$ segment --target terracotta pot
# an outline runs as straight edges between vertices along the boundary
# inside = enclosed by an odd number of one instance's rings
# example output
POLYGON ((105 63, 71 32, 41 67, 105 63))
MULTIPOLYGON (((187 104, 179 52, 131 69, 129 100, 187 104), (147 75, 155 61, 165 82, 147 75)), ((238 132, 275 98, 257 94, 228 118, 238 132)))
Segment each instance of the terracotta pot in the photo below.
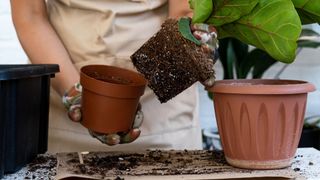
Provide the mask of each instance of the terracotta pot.
POLYGON ((236 167, 252 169, 272 169, 290 166, 291 161, 296 151, 302 130, 304 115, 306 107, 307 93, 316 90, 312 84, 303 81, 289 80, 264 80, 252 79, 250 80, 227 80, 217 81, 213 87, 208 90, 213 93, 215 112, 219 131, 225 156, 228 163, 236 167))
POLYGON ((127 132, 131 127, 133 123, 138 105, 140 96, 142 96, 145 90, 146 82, 142 75, 132 71, 116 67, 103 65, 91 65, 81 68, 80 78, 80 82, 82 86, 82 125, 91 130, 100 133, 108 133, 127 132))

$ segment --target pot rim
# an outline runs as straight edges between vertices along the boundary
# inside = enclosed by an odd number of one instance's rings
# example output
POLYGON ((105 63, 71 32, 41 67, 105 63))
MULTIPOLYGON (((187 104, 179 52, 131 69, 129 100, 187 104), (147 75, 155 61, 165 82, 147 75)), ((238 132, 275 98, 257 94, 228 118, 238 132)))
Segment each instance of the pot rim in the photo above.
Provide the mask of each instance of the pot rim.
POLYGON ((136 72, 126 69, 118 67, 106 65, 88 65, 83 67, 82 67, 80 71, 80 83, 84 89, 86 89, 98 94, 108 96, 114 97, 129 98, 135 98, 140 96, 144 94, 144 92, 147 82, 145 78, 143 76, 136 72), (130 80, 133 82, 129 84, 123 84, 108 82, 94 78, 90 76, 87 73, 83 72, 91 68, 93 69, 98 68, 102 68, 106 71, 109 70, 118 71, 118 73, 127 75, 128 77, 130 74, 130 80))
POLYGON ((280 79, 238 79, 232 80, 220 80, 215 82, 214 86, 206 89, 209 91, 215 93, 220 93, 243 94, 298 94, 310 92, 317 90, 314 85, 308 82, 300 80, 280 79))

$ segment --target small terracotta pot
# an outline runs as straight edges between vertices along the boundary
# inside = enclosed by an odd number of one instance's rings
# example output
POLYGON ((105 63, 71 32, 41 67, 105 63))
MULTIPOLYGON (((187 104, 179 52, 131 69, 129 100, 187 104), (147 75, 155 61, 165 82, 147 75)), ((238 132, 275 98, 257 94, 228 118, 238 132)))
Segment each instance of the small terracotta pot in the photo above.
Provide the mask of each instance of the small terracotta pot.
POLYGON ((296 151, 302 130, 304 115, 306 107, 307 93, 316 90, 312 84, 303 81, 289 80, 264 80, 252 79, 250 80, 227 80, 217 81, 213 87, 208 90, 213 93, 215 112, 219 131, 225 156, 228 163, 236 167, 252 169, 275 169, 290 166, 291 161, 296 151))
POLYGON ((82 121, 81 120, 82 125, 91 130, 100 133, 108 133, 127 132, 131 128, 134 121, 135 115, 138 105, 140 96, 142 96, 145 90, 146 82, 142 75, 132 71, 116 67, 103 65, 90 65, 81 68, 80 77, 80 82, 82 86, 82 121))

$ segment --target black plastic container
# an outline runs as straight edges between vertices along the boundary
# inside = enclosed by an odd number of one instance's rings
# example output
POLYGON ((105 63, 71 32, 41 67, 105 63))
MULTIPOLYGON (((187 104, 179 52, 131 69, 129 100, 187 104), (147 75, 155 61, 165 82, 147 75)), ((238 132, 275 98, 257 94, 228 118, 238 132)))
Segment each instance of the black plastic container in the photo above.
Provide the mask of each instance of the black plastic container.
POLYGON ((54 64, 33 64, 31 65, 0 65, 0 131, 1 129, 0 136, 0 178, 7 173, 13 173, 15 172, 30 162, 39 154, 45 153, 47 150, 48 138, 48 123, 49 107, 50 85, 50 80, 59 70, 59 66, 54 64))
POLYGON ((302 132, 299 144, 299 147, 312 147, 317 149, 320 150, 320 128, 304 128, 302 132))

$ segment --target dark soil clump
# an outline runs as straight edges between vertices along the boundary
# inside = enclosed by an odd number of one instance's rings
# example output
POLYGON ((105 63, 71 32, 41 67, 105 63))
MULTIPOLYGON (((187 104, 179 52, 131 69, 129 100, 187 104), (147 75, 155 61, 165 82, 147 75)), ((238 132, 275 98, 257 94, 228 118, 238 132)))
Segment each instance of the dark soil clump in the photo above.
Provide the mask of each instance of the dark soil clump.
POLYGON ((38 155, 38 157, 31 162, 27 167, 27 171, 25 175, 25 179, 49 179, 47 180, 53 179, 56 174, 57 158, 54 156, 52 156, 44 154, 45 155, 38 155))
POLYGON ((204 81, 214 76, 214 72, 213 67, 214 63, 212 55, 206 52, 199 46, 183 37, 178 30, 178 21, 173 19, 167 19, 162 25, 161 29, 152 37, 139 49, 131 56, 132 61, 137 70, 142 73, 149 82, 149 86, 157 96, 161 103, 164 103, 177 95, 199 80, 204 81))

